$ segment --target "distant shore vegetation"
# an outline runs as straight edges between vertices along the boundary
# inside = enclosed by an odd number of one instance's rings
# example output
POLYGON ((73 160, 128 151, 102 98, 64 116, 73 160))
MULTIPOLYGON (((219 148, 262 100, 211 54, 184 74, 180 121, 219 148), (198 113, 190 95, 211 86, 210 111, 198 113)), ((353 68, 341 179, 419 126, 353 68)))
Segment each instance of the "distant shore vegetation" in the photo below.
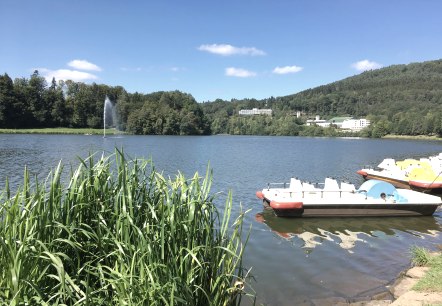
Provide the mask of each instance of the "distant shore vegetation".
POLYGON ((116 116, 109 127, 129 134, 144 135, 212 135, 219 134, 242 135, 281 135, 294 136, 367 137, 380 138, 388 135, 405 136, 416 136, 420 135, 436 138, 442 138, 442 59, 426 62, 392 66, 370 71, 332 83, 303 91, 297 94, 260 100, 248 99, 226 101, 219 99, 198 104, 191 94, 175 91, 163 91, 147 94, 129 93, 121 86, 114 87, 96 84, 85 84, 80 82, 51 80, 50 84, 36 71, 28 78, 17 78, 13 81, 6 73, 0 76, 0 128, 17 130, 21 129, 52 128, 103 129, 103 110, 106 97, 112 101, 116 116), (306 126, 305 121, 317 115, 324 119, 342 116, 370 119, 371 125, 362 131, 349 133, 333 127, 306 126), (239 115, 240 109, 267 108, 272 109, 272 116, 261 115, 247 116, 239 115))
MULTIPOLYGON (((0 129, 0 134, 68 134, 89 135, 104 135, 104 129, 80 128, 35 128, 33 129, 0 129)), ((115 129, 106 129, 106 135, 118 135, 123 133, 115 129)))

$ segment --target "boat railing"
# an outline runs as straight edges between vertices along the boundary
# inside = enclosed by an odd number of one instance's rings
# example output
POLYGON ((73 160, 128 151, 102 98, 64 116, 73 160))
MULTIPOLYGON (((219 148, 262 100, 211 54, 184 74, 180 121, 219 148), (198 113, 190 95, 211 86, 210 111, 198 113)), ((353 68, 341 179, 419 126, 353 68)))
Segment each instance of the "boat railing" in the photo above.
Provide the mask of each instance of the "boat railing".
POLYGON ((298 194, 301 193, 303 199, 304 197, 305 199, 305 194, 320 194, 321 198, 324 198, 324 195, 329 194, 339 194, 339 198, 342 198, 343 194, 354 194, 356 190, 329 190, 317 189, 314 189, 310 190, 306 190, 288 191, 290 190, 285 191, 281 191, 281 193, 285 193, 289 195, 290 197, 294 194, 298 194))
POLYGON ((365 198, 367 201, 367 192, 368 194, 367 190, 357 190, 357 193, 365 194, 365 198))
MULTIPOLYGON (((267 189, 269 189, 273 187, 279 187, 286 188, 286 189, 290 187, 290 182, 283 182, 279 183, 267 183, 267 189)), ((316 182, 318 183, 312 183, 308 182, 308 184, 312 185, 315 188, 322 188, 324 187, 324 183, 316 182)), ((309 190, 304 190, 307 191, 309 190)))
POLYGON ((286 187, 290 186, 290 183, 283 182, 285 183, 268 183, 267 185, 267 189, 269 189, 274 186, 283 186, 283 188, 288 188, 286 187))

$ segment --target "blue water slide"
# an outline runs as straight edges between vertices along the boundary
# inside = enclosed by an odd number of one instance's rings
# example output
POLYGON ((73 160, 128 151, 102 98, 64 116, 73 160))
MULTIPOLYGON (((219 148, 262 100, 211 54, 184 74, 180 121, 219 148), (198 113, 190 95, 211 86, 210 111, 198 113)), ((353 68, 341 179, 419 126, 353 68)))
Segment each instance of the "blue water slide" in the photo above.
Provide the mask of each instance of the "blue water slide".
POLYGON ((396 201, 400 200, 401 203, 405 200, 403 198, 399 196, 397 191, 395 187, 391 184, 390 183, 378 180, 369 180, 367 181, 366 181, 359 187, 358 192, 363 193, 367 195, 367 197, 376 198, 381 198, 381 194, 383 193, 385 194, 387 198, 393 197, 396 201), (401 199, 398 198, 400 197, 401 199))

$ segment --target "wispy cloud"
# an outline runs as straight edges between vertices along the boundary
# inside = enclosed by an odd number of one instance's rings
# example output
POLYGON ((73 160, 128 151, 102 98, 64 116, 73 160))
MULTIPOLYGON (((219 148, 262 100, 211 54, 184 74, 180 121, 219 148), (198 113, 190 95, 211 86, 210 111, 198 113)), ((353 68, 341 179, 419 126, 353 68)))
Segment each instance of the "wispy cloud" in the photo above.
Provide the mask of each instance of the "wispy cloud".
POLYGON ((382 65, 376 62, 365 59, 366 60, 359 61, 357 62, 352 64, 351 66, 358 71, 362 72, 363 71, 378 69, 383 67, 382 65))
POLYGON ((298 67, 300 66, 292 65, 294 66, 290 66, 278 67, 274 68, 272 72, 276 74, 284 74, 295 73, 299 72, 303 70, 303 67, 298 67))
POLYGON ((142 70, 142 68, 140 67, 131 68, 125 67, 121 67, 120 69, 125 72, 138 72, 142 70))
POLYGON ((90 71, 101 71, 102 69, 98 66, 86 60, 80 60, 76 59, 71 61, 68 63, 68 66, 73 68, 76 69, 90 71))
POLYGON ((250 71, 240 68, 229 67, 225 69, 225 75, 227 76, 240 77, 244 78, 257 76, 256 75, 256 73, 252 71, 250 71))
POLYGON ((198 50, 220 55, 225 56, 237 55, 241 55, 262 56, 267 54, 265 52, 254 47, 236 47, 229 44, 205 44, 198 47, 198 50))
POLYGON ((44 78, 49 82, 54 78, 57 80, 71 80, 77 82, 82 82, 90 80, 95 80, 99 78, 96 75, 86 72, 74 70, 65 69, 51 70, 45 68, 41 68, 37 70, 39 70, 44 78))
POLYGON ((60 69, 54 70, 46 68, 38 68, 39 71, 44 78, 49 82, 54 78, 57 80, 71 80, 77 82, 81 82, 99 79, 96 75, 86 71, 101 71, 102 69, 98 66, 88 61, 75 59, 67 63, 67 65, 75 70, 69 69, 60 69), (79 71, 83 69, 85 71, 79 71))
POLYGON ((175 67, 170 67, 169 70, 173 72, 182 72, 188 70, 184 67, 180 67, 174 66, 175 67))

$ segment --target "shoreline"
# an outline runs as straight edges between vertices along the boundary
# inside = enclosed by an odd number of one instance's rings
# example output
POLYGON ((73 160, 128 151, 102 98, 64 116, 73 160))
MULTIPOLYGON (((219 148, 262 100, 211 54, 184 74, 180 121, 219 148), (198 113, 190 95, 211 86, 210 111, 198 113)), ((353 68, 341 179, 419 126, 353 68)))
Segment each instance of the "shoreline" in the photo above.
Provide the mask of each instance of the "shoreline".
MULTIPOLYGON (((421 291, 413 290, 413 288, 427 273, 431 269, 428 265, 422 266, 412 266, 400 272, 392 281, 385 285, 385 289, 375 288, 367 291, 368 295, 350 298, 334 297, 312 300, 312 305, 319 306, 329 306, 333 305, 340 306, 385 306, 389 305, 398 306, 410 306, 433 305, 442 305, 442 291, 421 291), (369 292, 372 292, 371 296, 369 292)), ((434 256, 442 256, 442 252, 439 251, 434 253, 430 253, 434 256)))
POLYGON ((425 140, 442 141, 442 137, 423 135, 397 135, 389 134, 384 136, 380 139, 401 139, 420 140, 425 140))
MULTIPOLYGON (((36 128, 34 129, 0 129, 0 134, 37 134, 58 135, 104 135, 104 129, 78 128, 36 128)), ((106 135, 115 135, 126 134, 123 132, 121 132, 114 129, 106 129, 106 135)))
MULTIPOLYGON (((431 268, 427 265, 424 266, 413 266, 403 271, 392 281, 391 285, 387 285, 387 291, 377 294, 367 301, 353 302, 346 304, 339 304, 337 305, 363 306, 371 306, 388 305, 399 306, 422 305, 442 305, 442 292, 436 291, 417 291, 412 288, 426 275, 431 268), (387 295, 390 297, 386 299, 387 295)), ((434 256, 442 256, 442 252, 431 253, 434 256)))
MULTIPOLYGON (((83 128, 73 128, 58 127, 54 128, 40 128, 18 129, 8 129, 0 128, 0 134, 38 134, 71 135, 103 135, 103 129, 83 128)), ((377 139, 388 139, 421 140, 442 141, 442 137, 435 136, 421 135, 397 135, 389 134, 377 139)), ((128 135, 132 135, 125 132, 114 130, 116 129, 106 129, 106 135, 114 135, 119 134, 128 135)), ((213 134, 212 136, 273 136, 271 135, 241 135, 219 134, 213 134)), ((351 138, 351 136, 348 137, 344 136, 328 136, 326 137, 339 138, 351 138)), ((309 136, 291 136, 294 137, 311 137, 309 136)), ((365 138, 363 137, 356 137, 359 138, 365 138)))

